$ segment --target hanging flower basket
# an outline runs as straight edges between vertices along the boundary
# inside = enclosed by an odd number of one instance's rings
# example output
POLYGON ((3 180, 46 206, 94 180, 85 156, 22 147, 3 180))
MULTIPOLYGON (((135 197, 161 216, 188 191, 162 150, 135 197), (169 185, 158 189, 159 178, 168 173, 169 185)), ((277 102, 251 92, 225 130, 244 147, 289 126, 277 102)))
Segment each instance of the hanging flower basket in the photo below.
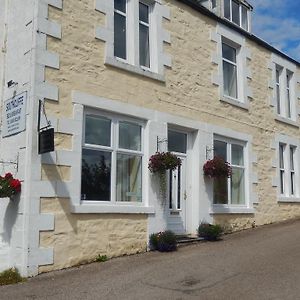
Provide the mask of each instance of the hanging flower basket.
POLYGON ((177 155, 170 153, 172 152, 156 152, 155 154, 150 157, 148 167, 148 168, 152 174, 158 174, 160 183, 160 191, 163 198, 164 200, 166 197, 166 192, 167 184, 166 171, 169 170, 174 170, 182 164, 181 159, 176 156, 177 155))
POLYGON ((6 173, 4 177, 0 176, 0 198, 6 198, 6 197, 10 198, 15 195, 21 192, 21 182, 17 179, 13 178, 13 177, 11 173, 6 173))
POLYGON ((148 167, 151 173, 166 172, 164 171, 171 170, 175 170, 177 167, 181 165, 181 159, 176 156, 177 155, 170 153, 172 152, 158 152, 156 153, 150 157, 148 167))
POLYGON ((232 169, 228 162, 226 162, 223 158, 216 156, 212 159, 207 161, 206 162, 203 167, 204 175, 209 177, 210 178, 230 178, 232 174, 232 169))

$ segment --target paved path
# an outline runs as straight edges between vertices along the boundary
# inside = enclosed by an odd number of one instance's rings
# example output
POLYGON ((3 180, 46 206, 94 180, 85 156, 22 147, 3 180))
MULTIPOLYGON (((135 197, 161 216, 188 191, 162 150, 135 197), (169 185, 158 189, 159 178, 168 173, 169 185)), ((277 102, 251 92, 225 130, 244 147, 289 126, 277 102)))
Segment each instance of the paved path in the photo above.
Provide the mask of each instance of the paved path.
POLYGON ((42 275, 32 279, 26 283, 13 286, 0 287, 0 299, 82 299, 136 299, 140 300, 151 299, 240 299, 265 299, 296 300, 300 299, 300 220, 278 225, 271 225, 226 236, 223 241, 214 243, 204 243, 180 248, 178 252, 166 254, 155 252, 115 259, 104 263, 97 263, 76 268, 42 275))

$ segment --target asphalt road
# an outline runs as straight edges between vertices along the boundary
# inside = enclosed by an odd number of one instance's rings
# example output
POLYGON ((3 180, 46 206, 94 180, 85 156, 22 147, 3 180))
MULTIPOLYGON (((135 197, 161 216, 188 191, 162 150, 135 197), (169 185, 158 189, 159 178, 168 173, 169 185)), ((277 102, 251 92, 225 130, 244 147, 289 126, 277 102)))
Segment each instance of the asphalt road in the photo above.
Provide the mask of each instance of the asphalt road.
POLYGON ((278 299, 282 300, 293 299, 300 299, 300 220, 287 223, 267 226, 226 236, 223 241, 212 243, 202 243, 181 248, 176 252, 167 254, 154 252, 111 260, 104 263, 96 263, 71 269, 45 274, 32 279, 25 283, 12 286, 0 287, 0 299, 122 299, 215 299, 278 299))

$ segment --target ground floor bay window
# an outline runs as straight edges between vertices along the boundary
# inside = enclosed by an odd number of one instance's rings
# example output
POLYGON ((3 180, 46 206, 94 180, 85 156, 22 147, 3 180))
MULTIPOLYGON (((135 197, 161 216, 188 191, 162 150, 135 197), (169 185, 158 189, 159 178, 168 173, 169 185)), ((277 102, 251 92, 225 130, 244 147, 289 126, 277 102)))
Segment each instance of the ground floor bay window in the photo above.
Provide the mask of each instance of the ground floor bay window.
POLYGON ((86 201, 123 202, 142 202, 142 164, 143 158, 142 135, 143 129, 142 124, 125 118, 117 117, 104 114, 90 113, 86 113, 84 124, 84 137, 82 153, 81 200, 86 201))
POLYGON ((224 138, 218 137, 214 137, 214 156, 218 156, 222 158, 229 163, 232 168, 232 174, 231 178, 219 178, 214 180, 214 188, 213 192, 214 204, 218 205, 238 205, 245 206, 246 202, 245 179, 246 175, 245 152, 245 144, 235 141, 224 138))

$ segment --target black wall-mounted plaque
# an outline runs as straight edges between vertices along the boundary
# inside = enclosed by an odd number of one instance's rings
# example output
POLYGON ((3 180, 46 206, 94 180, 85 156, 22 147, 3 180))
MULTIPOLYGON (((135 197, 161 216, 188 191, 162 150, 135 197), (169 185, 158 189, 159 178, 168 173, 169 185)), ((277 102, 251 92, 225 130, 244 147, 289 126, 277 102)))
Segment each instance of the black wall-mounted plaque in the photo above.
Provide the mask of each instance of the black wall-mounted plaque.
POLYGON ((39 146, 38 153, 41 154, 51 152, 55 151, 54 150, 54 128, 49 128, 51 129, 44 130, 39 132, 39 146))

